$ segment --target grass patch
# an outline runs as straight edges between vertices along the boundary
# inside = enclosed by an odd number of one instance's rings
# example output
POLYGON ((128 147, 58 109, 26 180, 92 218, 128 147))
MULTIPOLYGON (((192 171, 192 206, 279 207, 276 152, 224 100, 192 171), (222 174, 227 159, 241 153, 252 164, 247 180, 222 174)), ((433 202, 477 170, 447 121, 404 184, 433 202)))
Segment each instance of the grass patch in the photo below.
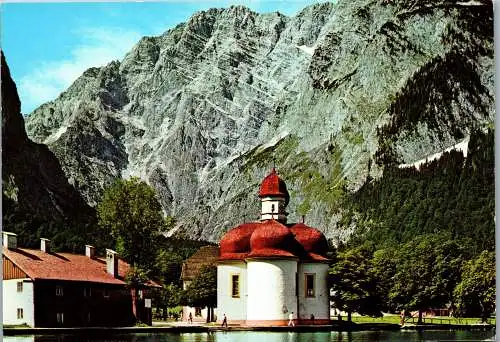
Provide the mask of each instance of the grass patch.
POLYGON ((137 322, 135 325, 135 327, 148 327, 150 326, 145 323, 141 322, 137 322))
MULTIPOLYGON (((468 325, 481 324, 481 318, 461 318, 444 316, 442 317, 437 316, 435 317, 424 317, 424 324, 445 324, 464 325, 468 325)), ((357 323, 379 323, 400 324, 400 315, 387 315, 379 318, 364 316, 352 316, 352 322, 357 323)), ((418 317, 414 317, 412 322, 412 318, 407 318, 405 322, 411 324, 416 324, 418 317)), ((496 318, 489 318, 487 321, 488 324, 495 325, 496 323, 496 318)), ((347 316, 342 316, 342 321, 347 321, 347 316)), ((336 320, 336 317, 332 317, 332 319, 336 320)))
POLYGON ((26 323, 22 323, 24 324, 12 325, 4 324, 3 326, 4 330, 6 328, 14 329, 12 328, 29 328, 31 327, 26 324, 26 323))

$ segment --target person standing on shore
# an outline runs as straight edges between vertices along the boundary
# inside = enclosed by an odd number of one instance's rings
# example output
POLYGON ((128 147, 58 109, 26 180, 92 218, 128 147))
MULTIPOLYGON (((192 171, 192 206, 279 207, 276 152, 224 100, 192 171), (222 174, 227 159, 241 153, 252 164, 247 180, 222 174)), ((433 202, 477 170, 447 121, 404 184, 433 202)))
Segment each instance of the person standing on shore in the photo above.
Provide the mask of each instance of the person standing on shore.
POLYGON ((288 326, 295 326, 294 321, 294 314, 292 311, 289 315, 289 319, 288 326))
POLYGON ((226 327, 226 328, 228 327, 226 314, 224 314, 223 318, 222 327, 226 327))
POLYGON ((188 321, 191 325, 193 323, 193 319, 191 311, 189 314, 188 321))

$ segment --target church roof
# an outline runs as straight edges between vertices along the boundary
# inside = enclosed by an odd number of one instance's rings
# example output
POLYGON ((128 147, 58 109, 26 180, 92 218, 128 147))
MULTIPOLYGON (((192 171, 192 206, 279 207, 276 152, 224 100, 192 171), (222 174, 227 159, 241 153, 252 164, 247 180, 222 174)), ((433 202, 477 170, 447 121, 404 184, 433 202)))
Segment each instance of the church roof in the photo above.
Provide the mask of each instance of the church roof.
POLYGON ((242 224, 232 229, 225 234, 223 238, 220 242, 220 254, 237 253, 248 253, 250 249, 250 238, 255 229, 258 227, 258 222, 251 222, 242 224))
MULTIPOLYGON (((321 231, 301 223, 288 225, 273 219, 269 219, 258 222, 243 223, 228 231, 220 241, 220 254, 219 261, 242 260, 249 258, 289 258, 298 259, 302 261, 323 262, 329 261, 325 256, 328 251, 327 240, 321 231)), ((260 186, 259 197, 276 196, 284 197, 287 204, 289 197, 285 182, 277 175, 274 167, 270 174, 265 177, 260 186)))
POLYGON ((277 175, 275 168, 273 168, 270 174, 264 178, 260 186, 259 191, 259 197, 274 196, 283 196, 288 204, 289 194, 287 190, 285 182, 277 175))
POLYGON ((290 254, 288 250, 294 245, 294 237, 289 228, 275 220, 267 220, 256 228, 252 234, 250 239, 251 255, 261 255, 272 253, 279 255, 294 257, 294 254, 290 254), (288 253, 283 254, 284 251, 288 253))
POLYGON ((304 249, 306 252, 310 252, 322 255, 326 254, 328 251, 328 243, 323 233, 317 229, 306 225, 303 223, 298 223, 293 225, 290 229, 295 238, 304 249))
POLYGON ((326 262, 330 260, 324 256, 328 250, 328 245, 325 236, 318 230, 301 223, 289 225, 285 225, 275 220, 267 220, 260 222, 252 222, 243 224, 232 229, 223 236, 220 242, 220 254, 219 261, 238 260, 243 260, 249 258, 291 258, 298 259, 302 261, 321 262, 326 262))

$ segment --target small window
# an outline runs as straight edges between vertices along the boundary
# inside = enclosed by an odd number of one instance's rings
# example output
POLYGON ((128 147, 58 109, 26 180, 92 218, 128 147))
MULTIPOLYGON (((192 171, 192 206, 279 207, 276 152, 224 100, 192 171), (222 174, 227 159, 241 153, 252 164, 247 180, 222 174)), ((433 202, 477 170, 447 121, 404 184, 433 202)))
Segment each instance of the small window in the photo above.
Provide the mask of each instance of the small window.
POLYGON ((87 287, 85 287, 84 290, 84 297, 90 297, 91 295, 91 288, 87 287))
POLYGON ((306 274, 305 277, 306 293, 306 297, 314 297, 315 295, 315 290, 314 286, 315 280, 315 275, 313 274, 306 274))
POLYGON ((56 286, 56 296, 63 296, 63 287, 61 286, 56 286))
POLYGON ((23 308, 17 308, 17 319, 23 319, 23 308))
POLYGON ((57 323, 59 324, 63 324, 64 322, 64 313, 57 313, 56 315, 57 323))
POLYGON ((103 297, 105 298, 109 298, 109 291, 106 287, 103 292, 103 297))
POLYGON ((17 282, 17 292, 23 292, 23 283, 24 282, 21 281, 17 282))
POLYGON ((195 316, 199 316, 203 315, 201 313, 201 309, 202 311, 201 307, 195 307, 195 316))
POLYGON ((232 287, 232 297, 234 298, 238 298, 240 297, 239 280, 239 275, 231 275, 231 280, 232 284, 231 289, 232 287))

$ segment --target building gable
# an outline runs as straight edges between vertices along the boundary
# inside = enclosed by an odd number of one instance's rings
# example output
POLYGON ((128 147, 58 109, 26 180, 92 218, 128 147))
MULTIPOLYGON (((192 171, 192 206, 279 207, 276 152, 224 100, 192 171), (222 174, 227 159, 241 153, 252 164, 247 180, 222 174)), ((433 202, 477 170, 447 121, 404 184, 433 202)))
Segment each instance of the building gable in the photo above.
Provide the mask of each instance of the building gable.
POLYGON ((193 280, 198 274, 200 270, 204 265, 215 264, 219 257, 219 246, 205 246, 200 248, 197 252, 183 263, 182 268, 181 274, 181 278, 184 282, 193 280))
POLYGON ((2 258, 3 262, 3 280, 17 279, 28 278, 28 275, 22 270, 14 263, 4 255, 2 258))

